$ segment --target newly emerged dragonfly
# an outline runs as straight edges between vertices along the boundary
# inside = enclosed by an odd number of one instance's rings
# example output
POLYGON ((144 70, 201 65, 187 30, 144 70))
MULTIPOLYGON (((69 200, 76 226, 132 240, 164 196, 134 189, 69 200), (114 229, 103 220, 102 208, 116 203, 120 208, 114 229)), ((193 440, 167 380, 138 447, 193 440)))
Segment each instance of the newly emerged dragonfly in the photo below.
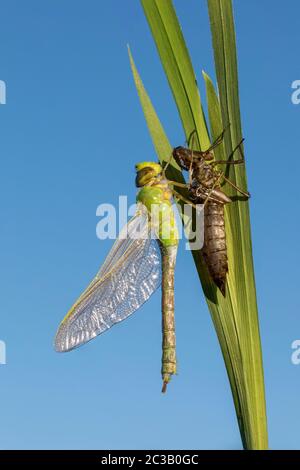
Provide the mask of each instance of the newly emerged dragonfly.
POLYGON ((136 214, 123 229, 98 273, 67 314, 59 326, 55 340, 55 349, 59 352, 69 351, 82 345, 108 329, 115 324, 127 318, 141 306, 162 283, 162 329, 163 334, 162 349, 162 376, 164 393, 171 377, 176 371, 175 331, 174 310, 174 273, 178 243, 178 233, 172 206, 172 198, 173 192, 170 187, 171 183, 162 176, 162 168, 159 163, 144 162, 136 165, 136 186, 140 189, 137 196, 138 207, 136 214), (153 218, 153 207, 157 209, 153 218))
MULTIPOLYGON (((233 187, 247 199, 251 196, 249 193, 239 188, 225 176, 224 172, 217 169, 217 165, 231 165, 244 164, 244 159, 230 160, 236 151, 240 149, 243 139, 236 147, 228 158, 228 160, 215 160, 213 151, 217 146, 221 144, 226 128, 209 148, 205 151, 197 151, 189 148, 181 147, 174 148, 172 155, 180 168, 189 172, 189 182, 188 187, 190 199, 196 204, 204 204, 204 242, 202 253, 209 272, 212 279, 225 297, 226 290, 226 280, 228 269, 227 248, 224 215, 224 205, 233 201, 221 188, 221 184, 224 180, 233 187)), ((188 143, 189 144, 194 133, 190 136, 188 143)))

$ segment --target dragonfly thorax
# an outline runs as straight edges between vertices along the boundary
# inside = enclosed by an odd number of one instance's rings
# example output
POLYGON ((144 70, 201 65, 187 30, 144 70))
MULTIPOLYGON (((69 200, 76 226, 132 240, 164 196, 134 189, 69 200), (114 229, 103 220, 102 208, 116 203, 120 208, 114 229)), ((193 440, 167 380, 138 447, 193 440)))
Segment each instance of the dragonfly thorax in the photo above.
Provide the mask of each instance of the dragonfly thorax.
MULTIPOLYGON (((195 163, 191 171, 192 175, 193 178, 200 183, 208 187, 212 187, 218 180, 219 174, 212 168, 210 164, 207 163, 203 160, 199 160, 201 161, 195 163)), ((221 186, 218 183, 217 186, 221 186)))

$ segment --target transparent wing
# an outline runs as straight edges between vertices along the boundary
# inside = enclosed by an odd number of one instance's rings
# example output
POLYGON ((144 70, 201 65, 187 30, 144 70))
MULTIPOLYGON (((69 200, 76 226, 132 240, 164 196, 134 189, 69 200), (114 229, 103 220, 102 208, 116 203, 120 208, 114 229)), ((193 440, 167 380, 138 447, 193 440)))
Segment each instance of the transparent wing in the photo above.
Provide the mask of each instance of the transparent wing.
POLYGON ((159 286, 161 281, 161 258, 160 249, 156 239, 152 238, 148 223, 148 219, 146 211, 139 211, 129 222, 121 232, 100 270, 90 284, 70 310, 60 325, 55 338, 55 349, 59 352, 65 352, 82 345, 103 332, 115 324, 125 319, 141 306, 159 286), (133 234, 138 232, 139 236, 135 239, 133 234))

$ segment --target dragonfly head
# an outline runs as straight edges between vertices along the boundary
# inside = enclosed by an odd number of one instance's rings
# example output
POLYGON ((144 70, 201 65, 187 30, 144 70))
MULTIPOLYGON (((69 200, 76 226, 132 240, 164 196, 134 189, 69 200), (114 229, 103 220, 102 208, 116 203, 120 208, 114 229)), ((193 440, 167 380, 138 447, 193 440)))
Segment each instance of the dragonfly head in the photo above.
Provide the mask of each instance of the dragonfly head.
POLYGON ((137 172, 136 179, 136 186, 138 187, 142 187, 150 184, 154 182, 158 176, 160 176, 162 172, 162 168, 160 164, 152 162, 142 162, 135 165, 136 171, 137 172))

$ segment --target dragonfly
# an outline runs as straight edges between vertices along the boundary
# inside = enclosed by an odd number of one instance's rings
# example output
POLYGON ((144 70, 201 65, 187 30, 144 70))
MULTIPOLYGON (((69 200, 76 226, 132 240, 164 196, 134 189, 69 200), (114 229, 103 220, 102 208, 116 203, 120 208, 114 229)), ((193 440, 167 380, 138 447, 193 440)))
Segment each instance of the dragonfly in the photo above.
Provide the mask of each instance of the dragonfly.
POLYGON ((139 190, 137 196, 137 210, 134 216, 122 230, 102 266, 94 278, 71 308, 59 326, 55 339, 55 351, 60 352, 66 352, 74 349, 86 343, 128 317, 141 307, 158 288, 162 285, 162 359, 161 372, 163 385, 162 392, 166 391, 167 385, 177 370, 174 306, 174 275, 178 245, 178 229, 172 205, 172 199, 174 192, 171 181, 166 179, 162 166, 158 163, 150 162, 141 162, 136 165, 136 185, 139 190))

